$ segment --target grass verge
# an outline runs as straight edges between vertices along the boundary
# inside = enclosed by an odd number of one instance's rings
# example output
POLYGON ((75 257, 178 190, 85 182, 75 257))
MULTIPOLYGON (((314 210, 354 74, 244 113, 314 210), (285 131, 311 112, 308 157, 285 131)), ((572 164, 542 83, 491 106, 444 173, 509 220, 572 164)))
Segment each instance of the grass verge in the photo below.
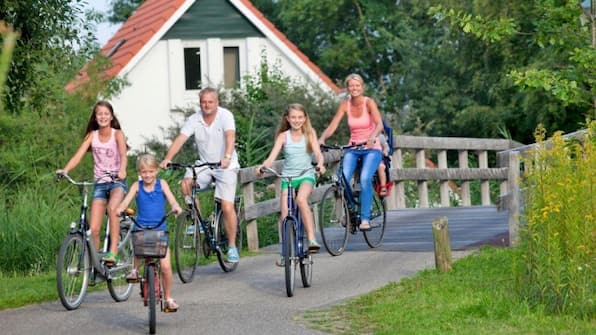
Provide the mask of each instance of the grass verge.
POLYGON ((539 309, 532 309, 515 295, 513 266, 515 249, 483 248, 482 250, 456 262, 451 272, 443 273, 433 270, 426 270, 411 278, 405 279, 398 283, 393 283, 371 293, 323 310, 309 311, 304 314, 300 321, 310 328, 330 334, 398 334, 402 335, 449 334, 595 334, 596 320, 582 320, 567 316, 550 315, 539 309))

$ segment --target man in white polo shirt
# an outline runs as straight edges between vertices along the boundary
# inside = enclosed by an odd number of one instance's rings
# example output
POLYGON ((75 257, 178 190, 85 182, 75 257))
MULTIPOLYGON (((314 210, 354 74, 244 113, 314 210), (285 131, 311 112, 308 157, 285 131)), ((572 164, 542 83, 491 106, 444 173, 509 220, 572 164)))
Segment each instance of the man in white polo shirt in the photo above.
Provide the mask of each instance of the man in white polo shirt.
MULTIPOLYGON (((235 244, 237 218, 234 205, 238 171, 240 167, 235 149, 235 140, 236 136, 235 121, 232 113, 227 109, 219 107, 219 103, 217 90, 213 88, 205 88, 199 92, 200 104, 200 109, 186 120, 179 134, 169 148, 165 157, 160 166, 165 169, 179 151, 188 138, 194 135, 199 157, 199 162, 221 162, 221 168, 215 169, 204 169, 198 174, 197 183, 202 187, 206 187, 215 178, 215 197, 220 199, 224 218, 229 245, 227 257, 229 262, 239 262, 239 254, 235 244)), ((190 196, 192 183, 192 171, 188 170, 181 184, 182 192, 186 199, 190 196)))

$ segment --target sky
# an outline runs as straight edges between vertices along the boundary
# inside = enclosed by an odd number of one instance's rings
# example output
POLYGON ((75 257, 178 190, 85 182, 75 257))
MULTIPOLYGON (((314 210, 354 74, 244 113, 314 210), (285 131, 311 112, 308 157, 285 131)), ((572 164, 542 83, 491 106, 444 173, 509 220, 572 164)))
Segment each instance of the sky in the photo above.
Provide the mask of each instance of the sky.
MULTIPOLYGON (((97 26, 96 36, 101 46, 104 46, 109 39, 115 34, 119 27, 119 25, 114 25, 107 23, 102 23, 97 26)), ((103 12, 107 12, 110 7, 109 4, 109 0, 87 0, 88 4, 87 8, 92 8, 99 11, 103 12)))

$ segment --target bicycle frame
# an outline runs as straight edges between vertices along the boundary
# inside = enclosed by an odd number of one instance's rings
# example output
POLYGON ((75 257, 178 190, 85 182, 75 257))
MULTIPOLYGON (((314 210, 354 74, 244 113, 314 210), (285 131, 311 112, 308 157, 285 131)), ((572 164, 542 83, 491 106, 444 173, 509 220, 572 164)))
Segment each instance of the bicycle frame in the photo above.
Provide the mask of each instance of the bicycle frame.
POLYGON ((283 219, 281 226, 282 230, 281 234, 282 236, 282 256, 284 260, 286 291, 288 297, 292 297, 294 293, 295 273, 295 266, 300 265, 302 281, 304 287, 310 287, 312 280, 312 257, 305 245, 305 229, 301 215, 300 210, 295 201, 295 190, 292 184, 293 178, 301 177, 314 168, 311 167, 303 170, 300 174, 293 176, 281 175, 276 170, 266 167, 262 167, 260 171, 267 171, 279 178, 284 179, 288 182, 287 197, 287 205, 288 213, 283 219), (287 236, 288 233, 294 236, 287 236))
MULTIPOLYGON (((127 269, 131 267, 131 261, 127 257, 123 262, 119 262, 110 268, 101 262, 101 258, 95 245, 90 229, 87 217, 89 189, 95 183, 89 182, 77 182, 66 174, 59 175, 80 188, 82 201, 78 220, 70 223, 69 231, 62 244, 58 256, 57 279, 58 292, 64 307, 70 310, 78 308, 82 302, 88 285, 94 286, 99 281, 107 280, 110 293, 115 301, 125 301, 130 295, 132 286, 128 285, 124 291, 120 291, 117 284, 111 281, 116 278, 123 278, 127 269), (82 276, 83 280, 77 289, 78 284, 71 283, 78 276, 82 276), (81 241, 79 246, 77 240, 81 241)), ((121 220, 121 239, 118 245, 118 251, 125 255, 124 248, 131 243, 131 228, 125 221, 121 220)), ((106 234, 109 234, 109 221, 106 227, 106 234)), ((106 242, 102 250, 108 250, 106 242)))
POLYGON ((191 199, 192 203, 190 205, 194 221, 199 223, 211 248, 214 250, 220 251, 220 247, 215 238, 216 234, 214 225, 216 217, 221 211, 221 203, 219 199, 214 199, 214 207, 212 211, 211 216, 207 219, 204 218, 197 200, 199 192, 200 193, 214 190, 215 186, 213 181, 207 188, 199 188, 196 182, 197 180, 197 173, 196 169, 201 167, 210 168, 219 167, 219 163, 203 163, 197 165, 185 166, 191 168, 193 175, 191 193, 191 199))
POLYGON ((359 225, 360 219, 360 202, 357 198, 360 187, 359 177, 361 166, 357 168, 353 176, 354 184, 353 188, 350 180, 345 177, 343 171, 343 160, 346 150, 354 148, 362 148, 362 143, 345 146, 335 146, 321 145, 322 150, 341 150, 341 154, 339 168, 333 176, 333 184, 323 195, 321 200, 322 204, 319 215, 320 232, 327 251, 333 256, 337 256, 343 253, 347 244, 349 234, 355 234, 359 231, 363 232, 365 240, 371 249, 378 247, 381 243, 384 234, 386 223, 386 211, 384 201, 373 193, 373 200, 371 204, 371 216, 369 220, 370 229, 360 229, 359 225), (335 208, 334 201, 339 201, 337 210, 335 208), (333 228, 328 230, 325 228, 333 228))
MULTIPOLYGON (((87 252, 86 248, 88 248, 92 263, 92 267, 101 278, 106 279, 111 279, 109 274, 122 270, 123 266, 122 265, 118 266, 108 267, 103 264, 100 256, 102 252, 107 252, 109 236, 109 220, 106 224, 104 243, 101 250, 97 250, 93 241, 87 217, 89 207, 88 203, 89 189, 95 183, 85 182, 77 182, 67 175, 63 176, 72 183, 81 187, 82 197, 83 198, 78 223, 71 221, 69 234, 79 234, 84 237, 86 242, 83 247, 81 258, 85 252, 87 252)), ((124 226, 127 231, 124 239, 118 244, 118 251, 122 251, 123 247, 131 239, 131 228, 124 226)))
POLYGON ((295 231, 296 237, 293 248, 296 252, 296 256, 299 260, 303 258, 308 254, 304 249, 304 242, 305 232, 304 227, 301 216, 300 210, 295 203, 294 189, 291 182, 291 178, 289 178, 288 185, 288 193, 287 197, 288 203, 288 213, 283 220, 282 227, 282 250, 284 250, 285 245, 287 241, 286 233, 287 225, 291 224, 293 226, 291 228, 295 231))
MULTIPOLYGON (((208 163, 190 164, 170 163, 168 167, 172 169, 192 169, 192 181, 189 207, 179 218, 177 222, 175 246, 174 251, 177 272, 182 282, 186 283, 191 282, 197 267, 201 248, 208 259, 213 251, 216 255, 220 266, 224 272, 230 272, 236 269, 238 262, 229 262, 225 257, 229 247, 227 233, 224 222, 221 201, 215 197, 213 204, 213 210, 208 218, 204 217, 199 204, 198 197, 199 193, 215 189, 213 179, 209 187, 201 188, 197 185, 198 173, 197 169, 212 169, 220 167, 220 163, 208 163), (199 232, 199 227, 202 232, 202 238, 199 232)), ((240 222, 238 221, 236 236, 236 244, 241 247, 242 241, 240 222)))
POLYGON ((362 148, 365 143, 337 147, 324 145, 322 147, 329 149, 341 150, 339 165, 335 175, 336 179, 334 181, 343 191, 344 198, 352 215, 351 222, 359 222, 360 218, 360 213, 359 208, 360 204, 354 192, 359 190, 353 188, 359 187, 359 173, 361 162, 359 162, 353 176, 354 180, 354 187, 352 187, 343 173, 343 160, 346 150, 362 148))

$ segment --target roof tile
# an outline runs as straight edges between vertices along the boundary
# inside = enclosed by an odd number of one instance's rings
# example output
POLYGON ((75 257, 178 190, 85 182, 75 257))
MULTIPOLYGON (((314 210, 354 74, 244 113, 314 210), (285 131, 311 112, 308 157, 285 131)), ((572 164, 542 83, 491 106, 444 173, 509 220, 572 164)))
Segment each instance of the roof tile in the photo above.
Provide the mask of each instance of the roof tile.
MULTIPOLYGON (((101 55, 108 55, 121 39, 125 41, 110 57, 112 64, 105 72, 109 77, 117 76, 120 72, 155 34, 185 2, 190 0, 146 0, 120 28, 112 38, 101 49, 101 55)), ((319 68, 290 41, 248 0, 239 0, 245 6, 266 26, 313 71, 330 87, 337 93, 341 90, 319 68)), ((85 66, 76 77, 66 87, 66 91, 74 91, 90 80, 85 66)))

